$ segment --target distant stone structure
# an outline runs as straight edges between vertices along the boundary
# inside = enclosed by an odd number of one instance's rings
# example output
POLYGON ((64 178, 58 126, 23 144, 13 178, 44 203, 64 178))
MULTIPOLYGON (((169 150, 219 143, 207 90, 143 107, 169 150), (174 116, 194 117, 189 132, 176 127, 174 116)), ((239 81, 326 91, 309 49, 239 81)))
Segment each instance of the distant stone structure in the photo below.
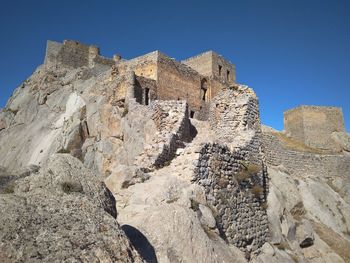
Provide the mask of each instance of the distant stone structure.
POLYGON ((179 62, 158 51, 154 51, 145 55, 129 60, 124 61, 118 65, 120 72, 130 70, 134 71, 137 81, 135 88, 135 96, 138 101, 148 105, 151 100, 186 100, 189 105, 190 116, 200 119, 207 119, 208 108, 209 106, 208 102, 223 88, 228 85, 233 85, 235 82, 235 67, 221 56, 212 51, 209 51, 181 62, 179 62))
POLYGON ((275 131, 271 129, 266 129, 263 133, 263 142, 265 155, 267 163, 274 166, 282 165, 290 174, 297 175, 304 175, 330 177, 334 177, 340 174, 348 174, 350 170, 350 137, 345 131, 342 110, 336 107, 310 106, 300 106, 284 112, 284 132, 275 131))
POLYGON ((289 110, 284 113, 284 124, 285 130, 290 137, 310 147, 323 150, 336 150, 335 145, 331 136, 333 132, 344 132, 344 123, 342 111, 340 108, 334 107, 308 106, 302 106, 289 110))
MULTIPOLYGON (((131 92, 138 102, 144 105, 149 105, 152 100, 186 100, 189 105, 189 111, 190 117, 195 117, 199 119, 208 119, 207 115, 209 110, 209 101, 223 88, 234 84, 236 80, 235 71, 235 66, 213 51, 209 51, 180 62, 164 54, 159 51, 155 51, 129 60, 123 60, 120 55, 114 55, 113 59, 106 58, 100 55, 99 47, 85 45, 76 41, 66 40, 62 43, 64 44, 48 40, 45 60, 45 64, 51 66, 58 64, 64 64, 65 66, 75 68, 85 66, 93 67, 114 66, 116 72, 130 76, 131 70, 134 80, 131 80, 134 89, 131 92)), ((126 89, 119 89, 126 93, 126 89)))
POLYGON ((57 42, 48 40, 47 45, 45 59, 45 65, 50 66, 54 66, 58 64, 62 64, 67 67, 78 68, 76 67, 89 66, 91 67, 99 65, 112 66, 118 58, 116 56, 115 60, 107 58, 101 56, 99 48, 93 45, 88 46, 76 41, 66 40, 62 43, 57 42))

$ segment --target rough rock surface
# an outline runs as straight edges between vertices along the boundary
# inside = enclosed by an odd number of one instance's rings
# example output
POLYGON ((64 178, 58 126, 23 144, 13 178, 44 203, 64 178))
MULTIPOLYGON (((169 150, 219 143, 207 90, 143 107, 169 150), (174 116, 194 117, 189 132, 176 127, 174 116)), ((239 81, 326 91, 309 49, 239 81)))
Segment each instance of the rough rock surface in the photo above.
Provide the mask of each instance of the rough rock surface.
MULTIPOLYGON (((134 97, 135 73, 128 68, 127 63, 115 64, 97 55, 93 47, 75 52, 73 58, 67 56, 61 46, 51 42, 51 54, 33 74, 17 88, 0 114, 0 210, 5 211, 0 218, 0 262, 166 262, 216 263, 223 262, 305 262, 316 263, 350 262, 350 222, 349 135, 345 133, 333 133, 332 138, 339 147, 339 153, 322 154, 300 145, 293 145, 284 134, 266 127, 261 129, 258 100, 252 89, 237 84, 222 89, 206 106, 201 121, 189 118, 186 101, 149 101, 149 105, 141 105, 134 97), (101 180, 105 183, 116 199, 117 203, 101 180)), ((63 48, 75 50, 78 44, 71 41, 63 48)))
MULTIPOLYGON (((30 174, 13 182, 8 181, 6 190, 0 192, 0 208, 3 212, 0 218, 0 262, 143 262, 122 231, 116 220, 115 200, 109 191, 100 180, 84 167, 79 160, 69 155, 53 155, 39 172, 30 174)), ((1 178, 7 176, 3 174, 1 178)))

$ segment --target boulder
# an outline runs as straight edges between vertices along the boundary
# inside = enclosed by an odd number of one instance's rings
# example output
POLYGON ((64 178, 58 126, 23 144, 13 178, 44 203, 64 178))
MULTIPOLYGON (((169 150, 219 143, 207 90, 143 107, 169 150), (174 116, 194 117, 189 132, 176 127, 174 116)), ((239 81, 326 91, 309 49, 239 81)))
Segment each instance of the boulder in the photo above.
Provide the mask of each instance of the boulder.
POLYGON ((37 172, 15 181, 11 192, 0 194, 0 211, 7 211, 0 218, 0 262, 113 262, 144 262, 129 242, 116 220, 115 200, 103 183, 93 174, 83 166, 79 160, 67 154, 59 154, 51 157, 48 162, 37 172))
POLYGON ((314 237, 313 230, 311 223, 308 220, 304 219, 299 223, 297 223, 296 232, 296 237, 298 241, 301 248, 309 247, 309 246, 313 245, 314 241, 314 237))

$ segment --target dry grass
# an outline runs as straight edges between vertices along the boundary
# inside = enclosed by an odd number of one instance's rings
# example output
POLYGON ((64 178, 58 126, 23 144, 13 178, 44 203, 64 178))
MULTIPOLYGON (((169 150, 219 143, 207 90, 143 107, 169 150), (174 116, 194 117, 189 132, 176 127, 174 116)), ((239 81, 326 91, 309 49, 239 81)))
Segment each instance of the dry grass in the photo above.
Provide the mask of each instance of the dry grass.
POLYGON ((254 185, 251 189, 252 195, 253 193, 255 197, 259 197, 263 192, 264 191, 263 187, 262 187, 259 185, 254 185))
POLYGON ((289 249, 290 251, 290 247, 288 243, 289 242, 284 241, 282 242, 281 243, 276 245, 277 248, 281 250, 284 250, 289 249))
POLYGON ((263 202, 261 205, 261 206, 265 211, 268 207, 268 203, 267 202, 263 202))
POLYGON ((331 249, 341 257, 342 257, 345 262, 350 262, 350 242, 326 226, 320 223, 312 222, 314 230, 327 245, 331 247, 331 249))
POLYGON ((298 263, 299 262, 299 258, 294 254, 292 254, 288 253, 288 254, 292 259, 295 263, 298 263))
POLYGON ((298 151, 302 152, 306 152, 318 154, 328 154, 332 152, 328 151, 327 151, 314 148, 308 146, 291 138, 290 138, 283 134, 278 132, 273 132, 273 135, 277 137, 282 144, 287 148, 298 151))
POLYGON ((10 194, 14 193, 14 189, 15 185, 12 183, 10 183, 6 185, 0 192, 1 193, 6 194, 10 194))
POLYGON ((79 183, 71 182, 63 182, 61 185, 63 192, 67 193, 65 194, 76 193, 81 193, 83 192, 83 188, 82 187, 79 183))
POLYGON ((191 209, 194 211, 198 211, 199 209, 199 203, 196 201, 192 199, 190 199, 191 203, 191 209))
POLYGON ((259 166, 255 164, 247 162, 242 162, 243 169, 235 175, 236 178, 238 182, 244 181, 245 180, 257 174, 261 171, 261 166, 259 166))
POLYGON ((298 220, 298 221, 304 216, 306 212, 302 201, 298 202, 290 211, 290 212, 294 219, 298 220))
POLYGON ((126 104, 122 113, 122 117, 125 117, 128 113, 129 112, 128 107, 126 104))

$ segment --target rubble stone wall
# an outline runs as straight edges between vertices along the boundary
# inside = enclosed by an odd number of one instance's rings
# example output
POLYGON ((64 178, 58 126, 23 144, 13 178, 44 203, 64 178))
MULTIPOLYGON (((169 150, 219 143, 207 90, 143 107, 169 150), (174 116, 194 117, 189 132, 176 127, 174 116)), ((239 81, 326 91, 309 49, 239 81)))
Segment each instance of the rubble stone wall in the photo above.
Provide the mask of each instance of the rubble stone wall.
POLYGON ((227 142, 234 142, 237 146, 247 139, 243 136, 249 136, 250 131, 256 133, 259 138, 261 135, 260 118, 258 100, 253 90, 245 86, 238 86, 236 87, 223 89, 213 100, 210 107, 209 118, 210 125, 217 135, 219 140, 227 142))
POLYGON ((309 175, 330 177, 349 174, 350 168, 350 156, 339 154, 318 154, 298 151, 289 149, 283 146, 277 137, 270 133, 263 133, 263 143, 266 160, 267 163, 274 166, 283 165, 291 175, 309 175))
POLYGON ((190 125, 188 111, 188 106, 186 101, 160 101, 156 100, 151 103, 152 116, 151 118, 155 123, 157 128, 157 132, 154 137, 152 143, 145 147, 144 151, 137 159, 137 164, 145 168, 157 167, 156 168, 166 165, 169 161, 173 159, 178 148, 184 148, 184 142, 188 142, 191 138, 190 131, 190 125))
POLYGON ((264 244, 268 237, 268 223, 266 211, 267 177, 265 169, 260 163, 259 170, 248 172, 246 167, 244 165, 248 166, 251 164, 245 160, 249 159, 250 148, 232 152, 227 146, 219 144, 206 144, 201 150, 200 155, 195 173, 196 182, 204 187, 207 195, 207 201, 212 208, 220 234, 230 243, 244 250, 256 250, 264 244))
POLYGON ((261 131, 257 98, 252 90, 244 86, 240 86, 235 89, 226 89, 220 92, 211 103, 209 122, 218 137, 217 142, 205 144, 201 149, 194 177, 194 181, 205 188, 207 199, 215 215, 217 226, 221 234, 229 243, 249 252, 262 246, 268 237, 268 223, 266 211, 266 198, 268 190, 268 179, 263 155, 261 149, 261 131))

